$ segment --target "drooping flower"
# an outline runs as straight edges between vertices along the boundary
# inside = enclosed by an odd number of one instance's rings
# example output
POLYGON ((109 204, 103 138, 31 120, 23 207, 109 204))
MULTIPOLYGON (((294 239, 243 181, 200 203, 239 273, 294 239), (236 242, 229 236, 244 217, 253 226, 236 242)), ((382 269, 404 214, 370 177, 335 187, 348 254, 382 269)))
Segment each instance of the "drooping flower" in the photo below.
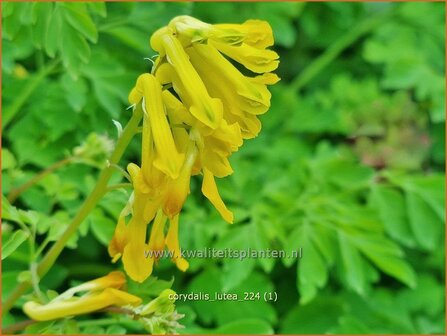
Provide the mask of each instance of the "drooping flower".
POLYGON ((129 305, 134 306, 141 304, 141 299, 120 289, 126 282, 124 274, 120 272, 112 272, 105 276, 82 284, 74 287, 61 294, 46 304, 41 304, 34 301, 28 301, 24 306, 24 312, 32 319, 38 321, 46 321, 64 317, 89 313, 111 306, 125 306, 129 305), (80 296, 75 296, 80 293, 84 293, 80 296))
POLYGON ((269 110, 271 95, 267 87, 280 79, 272 72, 279 66, 278 54, 265 48, 273 45, 273 33, 266 21, 250 20, 242 24, 224 24, 212 25, 188 16, 179 16, 153 34, 150 40, 151 47, 159 53, 151 73, 141 75, 129 95, 130 103, 143 111, 141 167, 132 163, 128 167, 134 190, 128 203, 119 218, 114 237, 109 245, 109 252, 114 261, 122 256, 125 270, 133 280, 142 282, 151 274, 153 266, 161 255, 152 253, 168 249, 173 262, 184 272, 188 267, 188 262, 182 257, 179 240, 179 215, 188 195, 191 176, 203 174, 202 193, 213 205, 225 221, 233 223, 233 215, 220 197, 215 177, 221 178, 234 173, 228 158, 243 145, 243 140, 256 137, 262 127, 258 116, 269 110), (244 66, 252 75, 243 74, 228 58, 244 66))

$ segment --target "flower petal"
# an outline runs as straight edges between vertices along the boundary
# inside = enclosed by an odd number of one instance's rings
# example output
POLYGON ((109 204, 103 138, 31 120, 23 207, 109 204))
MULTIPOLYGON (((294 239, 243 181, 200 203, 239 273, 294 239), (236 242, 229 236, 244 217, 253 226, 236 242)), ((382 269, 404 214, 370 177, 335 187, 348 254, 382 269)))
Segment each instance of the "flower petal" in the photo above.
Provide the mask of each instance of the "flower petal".
MULTIPOLYGON (((192 103, 189 109, 192 115, 209 127, 213 129, 217 128, 222 118, 223 112, 221 100, 210 97, 205 86, 194 68, 190 63, 189 58, 180 42, 176 37, 169 33, 160 36, 161 42, 168 61, 173 67, 183 85, 186 92, 191 98, 192 103)), ((155 45, 153 48, 158 51, 155 45)))
POLYGON ((166 198, 163 209, 164 213, 170 218, 172 218, 180 212, 182 208, 190 189, 190 180, 192 168, 196 160, 197 154, 197 149, 194 143, 190 141, 188 148, 184 165, 178 178, 171 181, 169 189, 166 198))
POLYGON ((157 153, 157 157, 154 161, 154 166, 168 175, 172 178, 178 177, 179 171, 183 163, 184 155, 178 152, 174 142, 171 130, 165 114, 165 111, 163 103, 161 86, 154 76, 149 74, 146 74, 139 77, 137 85, 143 88, 143 109, 150 122, 154 142, 157 153))
POLYGON ((213 175, 208 169, 204 168, 203 171, 204 176, 202 186, 202 192, 210 201, 218 211, 224 220, 229 223, 233 223, 233 213, 227 209, 220 196, 213 175))
POLYGON ((216 42, 210 42, 210 44, 214 46, 221 52, 232 59, 241 64, 248 69, 254 72, 259 73, 270 72, 274 70, 278 67, 279 63, 278 59, 279 57, 277 53, 271 50, 262 49, 258 49, 247 44, 243 43, 238 46, 232 46, 224 43, 216 42))
POLYGON ((64 317, 89 313, 105 308, 112 305, 123 306, 130 304, 133 305, 139 305, 142 300, 138 297, 114 288, 108 288, 100 292, 79 298, 77 298, 67 301, 56 301, 43 305, 33 301, 26 302, 23 309, 28 316, 37 321, 45 321, 63 318, 64 317))
POLYGON ((146 239, 146 231, 147 227, 146 222, 134 215, 128 224, 129 236, 129 240, 124 249, 122 259, 126 273, 135 281, 142 282, 152 273, 154 259, 145 256, 149 246, 145 243, 146 239))
POLYGON ((153 222, 148 247, 149 245, 149 250, 154 251, 161 251, 164 249, 165 243, 164 229, 166 221, 166 217, 161 210, 159 210, 153 222))
POLYGON ((179 241, 178 236, 178 222, 179 216, 177 215, 170 219, 170 224, 168 233, 166 237, 166 245, 173 255, 172 261, 176 264, 177 268, 184 272, 189 267, 189 263, 181 256, 179 241))
MULTIPOLYGON (((195 56, 198 63, 202 64, 207 63, 208 68, 214 69, 210 74, 208 71, 208 76, 218 76, 224 79, 224 82, 233 87, 241 99, 241 108, 246 111, 253 114, 261 114, 266 112, 270 106, 270 101, 271 95, 266 86, 261 84, 252 82, 237 69, 222 55, 218 52, 216 48, 210 45, 194 45, 192 49, 196 52, 195 56)), ((194 53, 191 49, 190 54, 193 55, 194 53)))
POLYGON ((224 36, 228 40, 233 33, 234 38, 241 35, 243 36, 242 41, 240 38, 239 41, 248 44, 257 48, 265 48, 273 45, 274 42, 272 30, 268 22, 261 20, 248 20, 241 24, 217 24, 212 26, 217 30, 213 34, 212 38, 216 38, 220 41, 226 42, 224 36))

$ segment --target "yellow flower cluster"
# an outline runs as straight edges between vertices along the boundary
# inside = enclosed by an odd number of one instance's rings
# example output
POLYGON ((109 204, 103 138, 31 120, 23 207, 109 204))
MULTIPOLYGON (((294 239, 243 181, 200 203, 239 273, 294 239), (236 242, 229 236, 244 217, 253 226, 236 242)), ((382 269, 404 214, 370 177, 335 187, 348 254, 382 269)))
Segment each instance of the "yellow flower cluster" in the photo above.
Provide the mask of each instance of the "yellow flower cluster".
POLYGON ((256 137, 262 127, 258 117, 269 109, 271 95, 266 85, 275 83, 280 79, 272 72, 279 64, 277 53, 266 48, 273 45, 272 30, 267 22, 251 19, 242 24, 224 24, 210 25, 188 16, 179 16, 153 34, 150 40, 151 47, 159 53, 151 72, 140 76, 129 95, 129 102, 143 111, 141 167, 132 163, 128 165, 134 191, 128 203, 120 215, 113 239, 109 246, 109 252, 114 261, 122 257, 125 270, 133 280, 141 282, 151 275, 156 258, 148 256, 147 251, 163 251, 165 247, 169 249, 178 268, 184 272, 188 267, 188 262, 181 257, 178 236, 179 214, 189 192, 190 178, 194 175, 203 174, 202 192, 227 222, 233 223, 233 215, 224 204, 216 186, 215 177, 222 178, 234 172, 227 158, 243 144, 243 140, 256 137), (233 64, 237 62, 248 70, 241 70, 233 64), (169 228, 165 231, 165 226, 169 218, 169 228), (148 226, 152 222, 148 240, 148 226), (252 72, 250 77, 243 72, 252 72))
POLYGON ((126 283, 125 275, 120 272, 112 272, 105 276, 82 284, 72 288, 61 294, 46 304, 41 304, 34 301, 28 301, 23 308, 26 314, 34 320, 39 321, 43 321, 52 320, 64 317, 89 313, 111 306, 128 306, 126 305, 136 306, 141 303, 141 299, 124 291, 120 290, 126 283), (75 295, 80 293, 84 293, 80 296, 75 295))

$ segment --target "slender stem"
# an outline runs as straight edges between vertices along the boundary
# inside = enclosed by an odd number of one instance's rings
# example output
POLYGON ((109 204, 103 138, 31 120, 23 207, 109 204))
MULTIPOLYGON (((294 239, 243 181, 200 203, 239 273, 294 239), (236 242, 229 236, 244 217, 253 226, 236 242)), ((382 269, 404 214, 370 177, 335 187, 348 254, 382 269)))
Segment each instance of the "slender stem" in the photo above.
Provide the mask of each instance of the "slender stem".
POLYGON ((26 320, 15 323, 10 325, 11 326, 5 327, 2 331, 2 333, 6 335, 7 334, 13 334, 18 331, 22 330, 31 325, 36 323, 38 322, 30 319, 28 320, 26 320))
POLYGON ((48 167, 23 184, 15 188, 10 191, 7 197, 8 201, 12 204, 20 195, 22 193, 31 187, 42 179, 49 174, 60 168, 65 166, 70 163, 71 163, 74 158, 75 157, 71 156, 61 160, 48 167))
POLYGON ((37 273, 37 264, 35 263, 31 263, 30 267, 31 277, 32 286, 35 293, 39 299, 43 302, 45 302, 45 299, 40 289, 39 285, 40 279, 37 273))
MULTIPOLYGON (((102 170, 94 188, 68 226, 63 233, 41 260, 37 267, 37 275, 41 278, 45 275, 52 266, 64 248, 67 242, 90 212, 96 205, 103 195, 106 190, 108 181, 111 177, 114 170, 111 165, 102 170)), ((132 116, 118 141, 109 161, 113 164, 117 164, 122 156, 130 141, 134 135, 142 117, 142 110, 140 104, 135 109, 132 116)), ((2 315, 6 314, 12 307, 16 300, 22 296, 29 288, 31 284, 28 282, 19 283, 3 304, 2 315)))
POLYGON ((32 78, 28 82, 24 88, 19 94, 12 104, 5 108, 2 114, 2 125, 3 129, 5 129, 29 98, 34 91, 49 74, 56 68, 60 61, 61 60, 56 59, 45 66, 32 78))
POLYGON ((314 78, 328 65, 341 54, 344 50, 350 46, 363 36, 375 28, 391 15, 390 11, 385 11, 367 18, 349 30, 346 34, 342 36, 332 44, 317 58, 301 72, 301 74, 294 79, 289 86, 292 91, 299 91, 309 82, 314 78))
POLYGON ((38 248, 36 252, 35 250, 34 256, 34 260, 38 258, 45 248, 50 242, 50 240, 48 236, 47 236, 38 248))
POLYGON ((130 183, 117 183, 119 184, 112 185, 108 187, 107 188, 106 192, 112 191, 117 189, 126 188, 131 188, 132 186, 132 184, 130 183))

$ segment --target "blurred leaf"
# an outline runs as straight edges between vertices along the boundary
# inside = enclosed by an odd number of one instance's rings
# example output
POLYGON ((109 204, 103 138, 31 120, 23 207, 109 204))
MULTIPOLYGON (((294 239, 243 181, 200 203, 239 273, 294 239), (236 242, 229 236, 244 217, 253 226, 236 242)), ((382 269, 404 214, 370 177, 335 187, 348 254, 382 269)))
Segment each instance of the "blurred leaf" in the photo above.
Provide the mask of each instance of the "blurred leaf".
POLYGON ((13 154, 7 149, 3 148, 2 148, 1 152, 1 156, 2 168, 1 166, 2 171, 5 170, 7 170, 15 167, 17 162, 16 161, 13 154))
POLYGON ((434 211, 421 197, 414 193, 407 193, 406 195, 407 207, 411 228, 418 243, 424 248, 429 250, 433 250, 437 247, 442 234, 442 227, 443 225, 439 218, 434 211))
POLYGON ((29 237, 29 233, 23 230, 16 230, 12 235, 6 242, 6 243, 2 245, 2 260, 6 258, 12 253, 29 237))
MULTIPOLYGON (((90 16, 88 12, 86 3, 62 3, 64 10, 64 14, 66 19, 70 25, 78 31, 82 33, 85 37, 91 41, 91 42, 96 43, 98 38, 98 33, 95 25, 90 16)), ((95 7, 91 7, 97 9, 98 5, 95 7)))
POLYGON ((249 256, 244 255, 252 245, 250 242, 251 232, 251 227, 246 225, 228 230, 228 233, 218 241, 214 247, 217 249, 224 251, 226 249, 238 254, 237 257, 232 257, 228 256, 223 259, 224 266, 222 271, 221 279, 223 292, 226 292, 231 290, 236 287, 249 276, 253 269, 254 269, 255 263, 254 259, 249 256))
POLYGON ((324 297, 313 301, 312 303, 302 306, 298 305, 292 308, 281 322, 280 333, 288 334, 291 333, 308 334, 326 332, 337 323, 338 317, 344 312, 343 304, 340 300, 330 297, 324 297), (317 319, 319 323, 314 323, 315 319, 317 319))
POLYGON ((108 246, 113 236, 115 229, 116 222, 107 217, 102 210, 97 208, 89 215, 88 219, 90 223, 90 227, 92 231, 95 236, 104 246, 108 246))
POLYGON ((241 334, 239 333, 246 334, 274 334, 273 328, 269 324, 262 320, 256 319, 242 319, 231 322, 213 330, 212 334, 236 334, 234 333, 241 334))

